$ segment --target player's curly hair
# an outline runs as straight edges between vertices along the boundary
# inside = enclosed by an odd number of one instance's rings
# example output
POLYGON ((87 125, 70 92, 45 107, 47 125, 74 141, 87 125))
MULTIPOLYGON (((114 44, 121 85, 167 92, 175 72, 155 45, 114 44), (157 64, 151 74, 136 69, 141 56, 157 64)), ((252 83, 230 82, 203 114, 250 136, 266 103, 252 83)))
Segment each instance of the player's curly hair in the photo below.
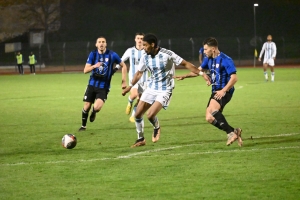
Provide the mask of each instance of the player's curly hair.
POLYGON ((157 38, 154 34, 150 33, 149 33, 144 36, 143 41, 145 41, 150 44, 154 43, 154 48, 158 47, 157 46, 157 38))
POLYGON ((203 41, 203 45, 206 45, 214 47, 218 47, 218 43, 216 39, 217 38, 210 37, 208 38, 203 41))

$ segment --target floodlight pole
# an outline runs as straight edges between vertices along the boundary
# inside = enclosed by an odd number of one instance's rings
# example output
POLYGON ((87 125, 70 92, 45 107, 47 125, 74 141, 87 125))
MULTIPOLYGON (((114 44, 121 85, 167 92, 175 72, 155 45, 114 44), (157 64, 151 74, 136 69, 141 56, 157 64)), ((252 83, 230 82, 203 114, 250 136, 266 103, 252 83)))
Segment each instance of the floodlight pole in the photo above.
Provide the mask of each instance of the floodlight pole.
POLYGON ((63 45, 63 61, 64 71, 66 71, 65 60, 66 59, 65 52, 66 42, 64 42, 63 45))
POLYGON ((254 67, 256 67, 256 49, 257 45, 256 36, 256 14, 255 9, 258 5, 259 4, 255 3, 253 9, 254 7, 254 44, 255 48, 254 53, 254 67))
POLYGON ((41 70, 41 66, 42 62, 41 57, 41 44, 39 44, 39 61, 40 65, 39 63, 40 72, 41 70))

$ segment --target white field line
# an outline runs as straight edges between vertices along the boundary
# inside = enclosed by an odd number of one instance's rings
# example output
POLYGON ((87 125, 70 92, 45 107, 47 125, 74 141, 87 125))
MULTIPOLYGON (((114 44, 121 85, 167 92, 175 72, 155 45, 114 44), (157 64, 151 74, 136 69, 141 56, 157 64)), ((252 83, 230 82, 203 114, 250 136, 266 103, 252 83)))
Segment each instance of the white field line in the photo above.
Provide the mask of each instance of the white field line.
MULTIPOLYGON (((299 149, 300 147, 300 146, 286 146, 288 147, 284 147, 266 148, 262 148, 246 149, 247 150, 240 149, 230 150, 212 151, 201 152, 183 153, 177 153, 165 155, 163 156, 174 156, 191 155, 195 155, 212 154, 226 153, 239 152, 245 152, 262 151, 278 150, 291 149, 299 149)), ((161 155, 159 155, 151 155, 151 157, 157 157, 161 155)), ((138 156, 141 157, 146 157, 146 156, 138 156)))
MULTIPOLYGON (((151 150, 144 151, 133 153, 127 155, 115 157, 107 158, 84 159, 76 160, 67 160, 39 162, 28 162, 10 163, 6 163, 0 164, 0 166, 10 166, 29 165, 50 164, 70 163, 87 162, 92 162, 110 160, 126 159, 134 157, 145 157, 142 155, 146 154, 150 154, 155 152, 159 152, 169 150, 175 149, 192 146, 197 146, 205 144, 203 143, 199 143, 197 144, 193 144, 176 146, 170 147, 151 150)), ((299 149, 300 147, 300 146, 285 146, 287 147, 280 146, 282 147, 266 148, 242 149, 227 150, 215 151, 196 152, 188 153, 165 154, 163 156, 170 156, 191 155, 212 154, 226 153, 239 152, 243 152, 260 151, 264 150, 265 151, 277 150, 294 149, 299 149)), ((300 133, 287 133, 289 134, 284 134, 265 136, 261 136, 253 137, 253 139, 258 138, 262 138, 283 137, 297 135, 299 135, 300 133)), ((148 157, 153 157, 162 156, 156 154, 155 155, 147 156, 148 157)))
POLYGON ((252 136, 254 137, 250 136, 254 139, 257 138, 268 138, 283 137, 290 136, 299 135, 300 133, 287 133, 285 134, 272 135, 266 136, 252 136))
POLYGON ((158 149, 150 150, 139 152, 134 153, 127 155, 123 156, 119 156, 115 158, 117 159, 130 158, 130 157, 137 156, 142 154, 146 154, 149 153, 162 151, 174 149, 185 147, 189 146, 202 145, 200 144, 191 144, 187 145, 184 145, 171 147, 158 149))

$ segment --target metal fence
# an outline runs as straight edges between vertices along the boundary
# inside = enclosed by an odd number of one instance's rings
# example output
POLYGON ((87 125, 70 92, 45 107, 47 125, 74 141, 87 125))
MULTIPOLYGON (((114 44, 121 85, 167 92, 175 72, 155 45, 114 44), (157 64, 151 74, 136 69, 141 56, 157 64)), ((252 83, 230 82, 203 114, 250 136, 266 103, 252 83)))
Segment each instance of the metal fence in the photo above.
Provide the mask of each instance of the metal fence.
MULTIPOLYGON (((66 71, 69 66, 78 65, 84 66, 88 56, 89 52, 95 49, 95 40, 90 41, 62 42, 50 42, 49 49, 46 44, 34 47, 30 47, 29 43, 22 43, 22 48, 21 52, 23 55, 24 62, 27 63, 29 54, 32 51, 35 55, 39 65, 54 66, 63 66, 66 71), (50 58, 48 49, 50 50, 52 58, 50 58)), ((245 37, 218 37, 219 49, 233 59, 237 66, 240 65, 249 65, 249 62, 253 62, 255 49, 253 39, 245 37)), ((171 38, 159 40, 159 46, 172 50, 186 60, 193 61, 198 61, 198 53, 204 39, 204 38, 171 38)), ((277 47, 277 64, 299 64, 300 52, 300 39, 298 38, 272 37, 277 47)), ((107 48, 113 50, 121 57, 127 48, 134 45, 134 40, 125 40, 121 41, 107 41, 107 48)), ((16 65, 15 53, 5 53, 4 48, 5 44, 0 44, 0 66, 12 66, 16 65)), ((258 37, 257 42, 257 52, 259 53, 266 38, 258 37)))

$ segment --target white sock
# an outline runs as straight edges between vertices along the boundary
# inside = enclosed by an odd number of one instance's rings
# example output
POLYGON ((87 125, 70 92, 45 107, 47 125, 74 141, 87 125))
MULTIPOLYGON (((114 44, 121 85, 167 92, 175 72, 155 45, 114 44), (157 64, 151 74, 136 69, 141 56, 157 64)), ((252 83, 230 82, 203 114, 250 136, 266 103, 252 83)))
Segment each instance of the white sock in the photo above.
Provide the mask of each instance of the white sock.
POLYGON ((144 136, 144 122, 143 118, 137 119, 136 117, 135 121, 136 129, 138 137, 138 139, 143 138, 144 136))
POLYGON ((268 73, 266 72, 264 72, 265 79, 268 80, 268 73))
POLYGON ((152 125, 155 129, 159 128, 159 121, 156 115, 154 119, 155 120, 149 120, 152 125))
POLYGON ((129 95, 128 100, 128 101, 131 105, 132 104, 134 100, 131 99, 129 95))
POLYGON ((274 81, 275 76, 275 72, 271 72, 271 80, 274 81))

